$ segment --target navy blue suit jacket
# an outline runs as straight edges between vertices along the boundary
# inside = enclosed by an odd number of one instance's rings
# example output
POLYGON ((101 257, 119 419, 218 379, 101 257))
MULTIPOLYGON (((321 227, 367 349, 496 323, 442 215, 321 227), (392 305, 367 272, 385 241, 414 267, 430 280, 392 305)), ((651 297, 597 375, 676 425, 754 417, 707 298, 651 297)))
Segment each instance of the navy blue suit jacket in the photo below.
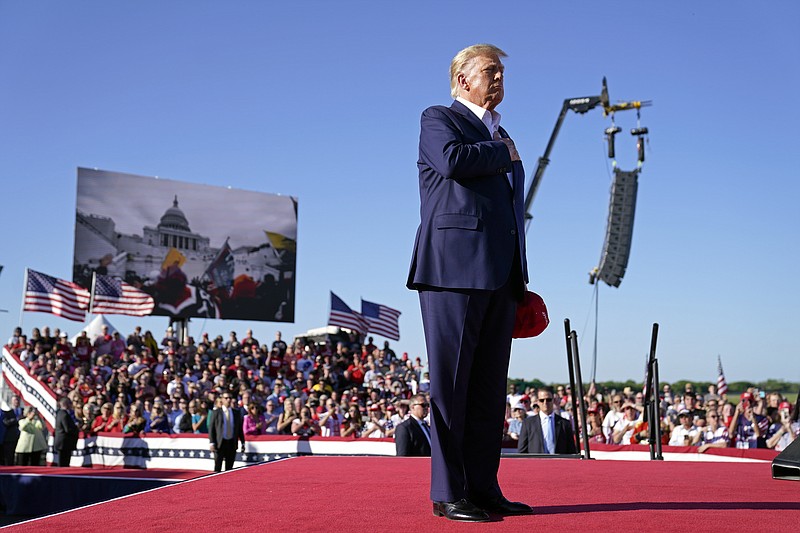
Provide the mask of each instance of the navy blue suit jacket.
MULTIPOLYGON (((421 221, 416 237, 407 286, 413 289, 432 287, 450 289, 476 289, 495 290, 504 285, 509 278, 515 254, 522 260, 521 268, 524 281, 528 282, 524 232, 524 170, 520 161, 513 162, 502 141, 492 139, 487 127, 464 105, 456 100, 451 107, 433 106, 424 111, 421 120, 420 152, 418 161, 421 203, 421 221), (506 174, 512 173, 513 191, 506 174)), ((501 127, 501 136, 508 137, 501 127)))
POLYGON ((76 448, 79 437, 79 430, 71 414, 67 411, 63 409, 57 409, 54 431, 54 449, 59 451, 64 450, 72 451, 76 448))
MULTIPOLYGON (((544 440, 540 416, 538 414, 533 416, 529 416, 523 421, 518 443, 518 453, 537 453, 541 454, 545 453, 544 440)), ((554 418, 555 433, 554 437, 555 449, 555 454, 577 454, 574 436, 570 421, 556 414, 554 418)))
MULTIPOLYGON (((222 446, 224 434, 224 416, 221 408, 218 408, 211 412, 214 413, 208 426, 210 442, 219 450, 222 446)), ((243 418, 240 410, 232 407, 233 421, 233 440, 245 443, 245 438, 243 428, 243 418)))
POLYGON ((431 457, 431 448, 427 438, 416 419, 410 417, 397 426, 395 433, 396 456, 416 456, 431 457))

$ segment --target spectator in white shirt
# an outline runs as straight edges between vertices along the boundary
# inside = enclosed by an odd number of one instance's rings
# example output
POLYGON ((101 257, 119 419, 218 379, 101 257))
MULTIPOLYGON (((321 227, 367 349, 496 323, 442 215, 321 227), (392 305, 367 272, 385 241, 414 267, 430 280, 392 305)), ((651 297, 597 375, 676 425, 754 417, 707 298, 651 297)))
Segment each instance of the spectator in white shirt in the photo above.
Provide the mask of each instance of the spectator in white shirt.
POLYGON ((683 409, 678 414, 680 424, 675 427, 671 435, 669 446, 691 446, 698 445, 702 435, 698 428, 694 425, 692 412, 687 409, 683 409))

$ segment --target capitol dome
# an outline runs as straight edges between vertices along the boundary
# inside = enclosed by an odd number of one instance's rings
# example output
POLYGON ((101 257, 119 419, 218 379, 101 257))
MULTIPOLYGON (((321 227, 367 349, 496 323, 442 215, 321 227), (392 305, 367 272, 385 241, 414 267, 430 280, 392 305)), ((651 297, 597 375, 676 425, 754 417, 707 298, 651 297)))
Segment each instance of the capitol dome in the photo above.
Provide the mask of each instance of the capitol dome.
POLYGON ((167 228, 187 232, 191 232, 188 221, 185 215, 178 205, 177 195, 176 195, 173 202, 173 206, 167 209, 163 216, 161 218, 158 227, 160 229, 167 228))

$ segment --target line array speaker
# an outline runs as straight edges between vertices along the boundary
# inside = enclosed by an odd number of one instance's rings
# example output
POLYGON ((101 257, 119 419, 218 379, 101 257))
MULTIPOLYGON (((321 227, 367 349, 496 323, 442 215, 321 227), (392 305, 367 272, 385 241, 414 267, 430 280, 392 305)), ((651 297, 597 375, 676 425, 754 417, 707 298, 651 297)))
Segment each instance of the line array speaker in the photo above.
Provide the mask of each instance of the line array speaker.
POLYGON ((618 287, 626 270, 630 254, 635 210, 638 186, 638 169, 631 171, 625 171, 615 168, 610 200, 606 234, 599 266, 595 276, 610 286, 618 287))

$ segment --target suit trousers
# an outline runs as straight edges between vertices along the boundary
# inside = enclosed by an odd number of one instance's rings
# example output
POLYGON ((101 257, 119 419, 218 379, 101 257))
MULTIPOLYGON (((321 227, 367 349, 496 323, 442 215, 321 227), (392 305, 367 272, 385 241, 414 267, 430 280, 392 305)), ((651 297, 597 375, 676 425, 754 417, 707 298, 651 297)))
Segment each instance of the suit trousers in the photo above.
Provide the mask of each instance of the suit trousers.
POLYGON ((237 440, 235 439, 223 439, 220 445, 216 450, 214 459, 215 463, 214 471, 219 473, 222 469, 222 464, 224 459, 225 466, 225 470, 231 470, 235 461, 237 445, 237 440))
POLYGON ((490 500, 502 495, 497 479, 501 451, 510 350, 521 276, 512 274, 504 286, 496 290, 458 290, 429 288, 419 292, 430 371, 431 389, 432 452, 430 497, 433 501, 451 502, 466 498, 478 500, 490 500))
POLYGON ((69 467, 72 455, 74 448, 64 448, 56 450, 58 453, 58 457, 57 466, 60 467, 69 467))
POLYGON ((14 459, 15 455, 16 441, 11 441, 2 443, 2 464, 8 466, 12 466, 16 463, 14 459))
POLYGON ((41 462, 42 451, 34 451, 36 452, 16 453, 16 466, 40 466, 41 462))

